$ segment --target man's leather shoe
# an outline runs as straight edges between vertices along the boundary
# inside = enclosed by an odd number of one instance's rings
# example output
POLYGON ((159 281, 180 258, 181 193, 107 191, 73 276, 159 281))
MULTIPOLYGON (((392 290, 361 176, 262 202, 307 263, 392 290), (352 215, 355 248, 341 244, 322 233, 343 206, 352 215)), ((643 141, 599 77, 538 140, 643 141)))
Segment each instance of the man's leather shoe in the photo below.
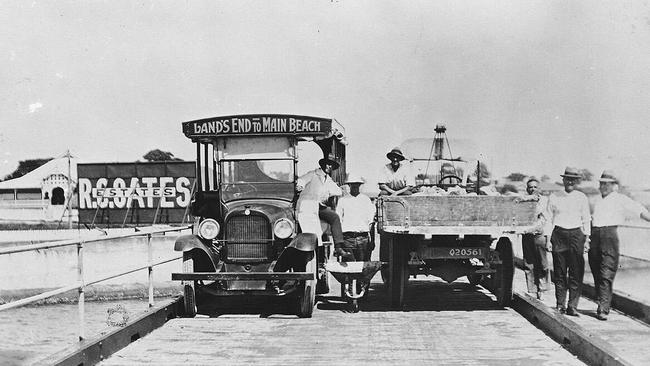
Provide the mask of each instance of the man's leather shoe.
POLYGON ((562 306, 557 306, 556 309, 560 314, 565 314, 566 312, 566 308, 562 306))
POLYGON ((602 321, 606 321, 608 319, 607 314, 601 313, 597 313, 596 316, 597 319, 602 321))
POLYGON ((568 307, 566 310, 566 315, 577 317, 579 317, 580 316, 576 309, 571 307, 568 307))

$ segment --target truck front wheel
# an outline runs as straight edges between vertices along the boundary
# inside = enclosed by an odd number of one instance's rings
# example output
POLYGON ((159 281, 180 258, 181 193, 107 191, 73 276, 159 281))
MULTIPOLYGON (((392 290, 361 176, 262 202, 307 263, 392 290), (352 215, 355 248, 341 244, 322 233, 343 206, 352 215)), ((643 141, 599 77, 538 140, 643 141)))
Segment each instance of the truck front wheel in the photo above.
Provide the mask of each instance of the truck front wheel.
POLYGON ((497 299, 497 303, 502 307, 509 306, 513 297, 513 287, 512 289, 514 274, 514 262, 512 244, 510 240, 506 238, 500 238, 497 244, 496 250, 498 253, 502 263, 496 267, 496 272, 494 275, 493 288, 493 292, 497 299))
POLYGON ((400 310, 403 306, 406 288, 409 276, 409 271, 407 259, 408 245, 407 240, 408 236, 402 235, 391 235, 389 242, 389 276, 388 287, 390 299, 390 305, 391 309, 400 310))
MULTIPOLYGON (((380 239, 380 250, 379 255, 381 263, 388 263, 389 259, 390 252, 389 243, 391 239, 388 234, 381 234, 380 239)), ((389 285, 389 270, 388 265, 382 265, 380 271, 382 280, 385 285, 389 285)))

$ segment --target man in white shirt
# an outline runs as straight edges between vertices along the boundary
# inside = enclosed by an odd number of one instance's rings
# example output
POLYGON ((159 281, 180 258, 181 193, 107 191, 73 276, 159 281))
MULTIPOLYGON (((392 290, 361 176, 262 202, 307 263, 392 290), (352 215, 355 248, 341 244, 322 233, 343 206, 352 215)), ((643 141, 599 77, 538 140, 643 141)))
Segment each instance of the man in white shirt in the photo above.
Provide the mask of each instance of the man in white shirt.
POLYGON ((406 159, 399 147, 395 147, 386 155, 390 162, 383 167, 381 176, 379 180, 380 195, 409 195, 414 194, 415 178, 411 173, 409 165, 402 162, 406 159))
POLYGON ((619 180, 612 171, 606 170, 601 175, 599 187, 602 197, 595 205, 592 217, 592 233, 588 258, 594 281, 598 306, 596 317, 600 320, 606 320, 609 313, 613 287, 613 282, 618 268, 619 256, 619 240, 617 232, 617 228, 625 222, 628 216, 635 216, 650 222, 650 215, 645 207, 626 196, 618 193, 619 180))
POLYGON ((526 182, 526 191, 528 195, 527 199, 534 200, 538 202, 536 212, 537 222, 533 231, 522 236, 522 248, 524 263, 524 271, 527 282, 527 291, 536 294, 537 298, 541 300, 543 296, 542 293, 547 290, 548 282, 548 264, 547 253, 548 233, 551 231, 547 228, 548 214, 546 211, 548 204, 548 198, 540 194, 539 187, 539 180, 532 178, 526 182))
POLYGON ((575 189, 582 177, 577 168, 567 167, 563 175, 564 190, 551 194, 549 198, 548 210, 553 227, 551 238, 554 276, 557 310, 571 316, 578 316, 577 307, 581 295, 584 272, 584 255, 586 239, 590 234, 590 216, 589 203, 585 194, 575 189), (568 305, 566 302, 567 288, 569 293, 568 305))
MULTIPOLYGON (((300 195, 296 205, 296 217, 302 233, 312 234, 316 241, 320 242, 322 232, 320 219, 328 222, 335 244, 340 245, 344 242, 339 215, 327 205, 328 198, 342 195, 342 191, 330 176, 331 172, 339 167, 332 153, 327 156, 319 160, 319 168, 308 172, 297 179, 296 185, 300 195)), ((297 271, 304 271, 308 261, 312 259, 312 252, 304 251, 295 247, 288 246, 277 261, 274 267, 274 272, 284 272, 290 269, 297 271)), ((279 281, 273 286, 278 293, 282 292, 285 281, 279 281)), ((325 293, 329 290, 317 288, 317 293, 325 293)))
POLYGON ((334 210, 327 205, 329 198, 342 195, 342 190, 330 176, 331 172, 340 166, 335 160, 333 154, 329 154, 329 156, 319 160, 319 168, 311 171, 298 178, 297 183, 297 189, 301 192, 297 203, 296 210, 297 219, 303 233, 313 233, 320 237, 321 233, 320 218, 329 224, 335 245, 343 243, 343 238, 340 219, 334 210))
POLYGON ((369 261, 371 252, 369 231, 371 223, 373 222, 376 210, 369 197, 360 192, 360 186, 364 183, 363 178, 351 175, 345 182, 350 187, 350 195, 344 196, 339 200, 336 211, 341 220, 344 242, 342 246, 335 248, 337 254, 342 256, 343 261, 369 261))

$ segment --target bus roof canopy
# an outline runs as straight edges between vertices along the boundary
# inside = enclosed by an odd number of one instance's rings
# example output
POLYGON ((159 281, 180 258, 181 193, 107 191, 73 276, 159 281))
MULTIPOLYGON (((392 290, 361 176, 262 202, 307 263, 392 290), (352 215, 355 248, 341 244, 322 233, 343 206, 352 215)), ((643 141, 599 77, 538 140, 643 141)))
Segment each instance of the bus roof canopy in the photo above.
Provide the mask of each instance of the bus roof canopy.
POLYGON ((266 135, 303 136, 324 137, 333 133, 332 124, 332 119, 308 116, 296 115, 272 114, 252 114, 248 115, 235 115, 209 118, 181 123, 183 126, 183 132, 188 138, 195 139, 215 137, 236 136, 261 136, 266 135))

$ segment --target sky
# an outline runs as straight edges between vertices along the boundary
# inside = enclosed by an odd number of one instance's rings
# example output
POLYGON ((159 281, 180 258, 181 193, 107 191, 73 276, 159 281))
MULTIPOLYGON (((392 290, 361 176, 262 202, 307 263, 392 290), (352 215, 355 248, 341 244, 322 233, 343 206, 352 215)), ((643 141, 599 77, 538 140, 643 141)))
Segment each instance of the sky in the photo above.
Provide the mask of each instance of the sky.
POLYGON ((182 133, 180 122, 229 114, 284 113, 334 118, 346 127, 349 169, 373 182, 387 160, 385 154, 408 138, 433 137, 435 124, 446 124, 448 137, 468 140, 496 177, 518 172, 559 180, 566 166, 585 168, 598 176, 604 168, 616 170, 625 185, 650 187, 650 5, 648 1, 346 1, 6 1, 0 14, 2 53, 0 64, 0 177, 13 172, 20 160, 61 156, 68 150, 83 162, 133 162, 152 149, 161 149, 185 160, 194 160, 194 146, 182 133))

